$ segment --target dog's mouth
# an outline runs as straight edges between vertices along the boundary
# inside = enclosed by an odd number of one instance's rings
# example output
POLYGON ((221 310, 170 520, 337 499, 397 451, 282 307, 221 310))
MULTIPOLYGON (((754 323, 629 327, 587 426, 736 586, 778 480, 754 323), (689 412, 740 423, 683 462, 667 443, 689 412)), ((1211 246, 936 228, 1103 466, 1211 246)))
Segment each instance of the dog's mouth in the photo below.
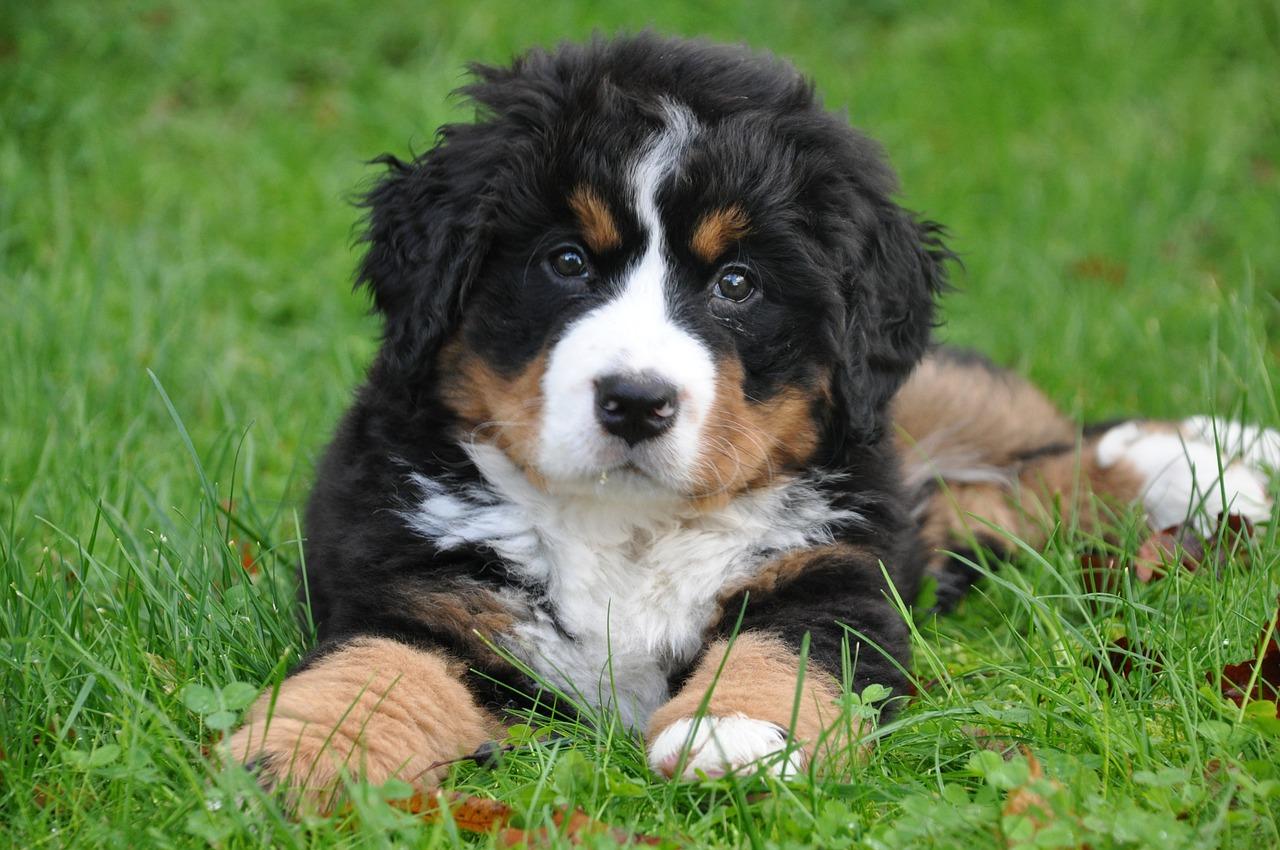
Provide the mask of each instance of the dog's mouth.
POLYGON ((633 460, 629 460, 616 467, 611 471, 606 469, 602 474, 602 482, 606 482, 610 474, 619 475, 625 475, 629 474, 641 477, 657 483, 657 479, 639 465, 633 460))
POLYGON ((626 457, 600 464, 597 471, 581 473, 571 478, 550 479, 543 477, 543 485, 551 492, 594 498, 650 499, 666 500, 683 498, 683 488, 660 470, 648 465, 643 458, 626 457))
POLYGON ((639 479, 650 482, 655 485, 663 484, 659 478, 644 468, 635 460, 627 460, 620 463, 610 465, 603 468, 595 480, 595 484, 599 487, 606 487, 612 482, 631 481, 639 479))

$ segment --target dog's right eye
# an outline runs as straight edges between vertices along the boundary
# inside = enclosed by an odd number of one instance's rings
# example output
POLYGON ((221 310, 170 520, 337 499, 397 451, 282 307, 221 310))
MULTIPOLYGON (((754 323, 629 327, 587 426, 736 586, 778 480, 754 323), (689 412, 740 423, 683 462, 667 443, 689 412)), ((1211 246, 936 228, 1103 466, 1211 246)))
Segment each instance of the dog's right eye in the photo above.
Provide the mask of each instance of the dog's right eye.
POLYGON ((567 278, 586 278, 589 273, 589 267, 585 256, 579 249, 572 247, 561 247, 552 252, 548 259, 552 269, 557 275, 567 278))

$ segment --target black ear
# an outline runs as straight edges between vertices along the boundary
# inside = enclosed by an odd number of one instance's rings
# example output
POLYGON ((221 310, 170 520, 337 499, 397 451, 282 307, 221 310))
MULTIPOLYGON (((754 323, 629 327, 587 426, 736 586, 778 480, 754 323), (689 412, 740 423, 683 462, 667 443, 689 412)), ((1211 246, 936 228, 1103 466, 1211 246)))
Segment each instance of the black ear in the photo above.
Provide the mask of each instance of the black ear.
POLYGON ((844 356, 835 376, 834 391, 839 412, 844 413, 847 439, 863 445, 879 441, 887 425, 889 401, 928 348, 934 321, 934 299, 947 287, 945 264, 955 256, 943 245, 943 228, 932 222, 918 220, 910 213, 885 200, 879 207, 869 233, 854 263, 844 324, 844 356))
POLYGON ((376 160, 386 166, 386 173, 361 203, 370 210, 363 240, 369 245, 358 272, 356 285, 369 288, 376 309, 384 316, 383 358, 387 366, 412 372, 429 369, 440 346, 457 325, 466 294, 476 278, 490 242, 494 187, 497 167, 495 138, 500 129, 495 122, 446 126, 439 131, 434 149, 408 163, 388 154, 376 160))

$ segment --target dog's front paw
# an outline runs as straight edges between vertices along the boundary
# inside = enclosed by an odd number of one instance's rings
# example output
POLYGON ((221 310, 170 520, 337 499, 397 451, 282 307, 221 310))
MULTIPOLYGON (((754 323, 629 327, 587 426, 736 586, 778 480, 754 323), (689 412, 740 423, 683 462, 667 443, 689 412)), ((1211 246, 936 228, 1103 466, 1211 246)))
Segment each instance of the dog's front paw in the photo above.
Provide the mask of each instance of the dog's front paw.
POLYGON ((331 809, 343 788, 343 776, 381 784, 395 777, 425 791, 441 781, 450 760, 471 751, 498 731, 497 721, 479 706, 443 656, 380 638, 359 638, 326 655, 283 682, 277 694, 265 692, 247 714, 244 725, 223 744, 224 754, 255 772, 265 789, 279 789, 290 808, 331 809))
POLYGON ((803 750, 788 745, 786 732, 775 723, 754 719, 741 714, 720 717, 684 718, 674 721, 654 737, 648 749, 648 763, 655 772, 667 778, 675 778, 694 779, 701 773, 713 778, 748 768, 764 770, 777 777, 799 774, 806 768, 807 758, 803 750))
POLYGON ((289 808, 322 811, 332 808, 343 771, 353 776, 363 773, 373 782, 385 781, 390 775, 381 764, 371 766, 354 751, 353 742, 318 723, 309 723, 299 718, 276 715, 265 733, 253 724, 241 728, 223 744, 224 757, 241 763, 246 770, 253 773, 265 791, 280 791, 289 808))

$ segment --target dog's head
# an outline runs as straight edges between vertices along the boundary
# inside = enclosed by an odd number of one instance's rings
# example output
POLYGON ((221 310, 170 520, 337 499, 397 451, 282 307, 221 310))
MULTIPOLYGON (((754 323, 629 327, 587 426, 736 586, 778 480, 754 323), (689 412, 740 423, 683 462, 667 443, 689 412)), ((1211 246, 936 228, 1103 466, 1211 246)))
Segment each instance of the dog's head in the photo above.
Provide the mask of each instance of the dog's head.
POLYGON ((388 174, 369 195, 368 250, 359 274, 386 320, 382 372, 418 391, 433 390, 457 416, 465 438, 496 444, 539 485, 573 492, 625 487, 706 500, 760 484, 775 474, 881 438, 889 399, 926 348, 947 253, 934 226, 917 220, 890 200, 896 184, 876 145, 820 106, 808 81, 782 62, 736 48, 643 35, 525 54, 508 68, 476 67, 476 81, 464 89, 480 110, 475 122, 444 126, 433 149, 409 163, 387 157, 388 174))

